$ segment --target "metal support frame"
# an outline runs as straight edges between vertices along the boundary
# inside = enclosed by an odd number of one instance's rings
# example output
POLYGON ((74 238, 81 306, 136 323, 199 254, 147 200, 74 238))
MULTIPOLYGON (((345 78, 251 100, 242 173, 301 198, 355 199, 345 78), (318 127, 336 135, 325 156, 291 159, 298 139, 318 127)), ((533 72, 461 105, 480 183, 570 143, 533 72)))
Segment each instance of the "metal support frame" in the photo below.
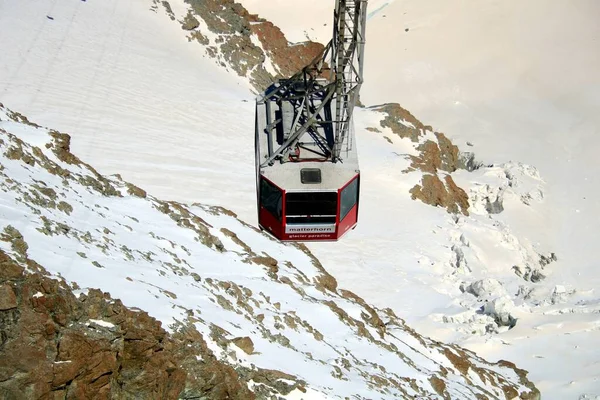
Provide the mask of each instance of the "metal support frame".
POLYGON ((342 151, 349 148, 348 137, 351 126, 353 110, 358 100, 358 95, 363 79, 363 64, 367 7, 368 0, 337 0, 334 15, 334 25, 333 38, 318 57, 291 78, 281 80, 269 88, 257 102, 268 104, 272 102, 288 102, 294 105, 295 115, 290 134, 281 146, 273 151, 272 144, 273 130, 281 120, 271 121, 269 106, 267 106, 267 126, 264 133, 268 135, 268 153, 260 164, 260 168, 271 164, 276 160, 284 161, 284 155, 296 146, 306 132, 315 146, 319 148, 325 158, 332 162, 343 162, 342 151), (332 143, 320 133, 323 124, 332 124, 334 134, 332 143), (320 112, 335 103, 335 112, 331 120, 326 120, 320 112))
POLYGON ((333 152, 334 161, 339 159, 350 128, 354 106, 358 100, 358 96, 363 80, 363 68, 367 4, 367 0, 338 0, 334 15, 334 34, 332 42, 332 52, 337 58, 332 73, 335 77, 336 87, 335 144, 333 152))

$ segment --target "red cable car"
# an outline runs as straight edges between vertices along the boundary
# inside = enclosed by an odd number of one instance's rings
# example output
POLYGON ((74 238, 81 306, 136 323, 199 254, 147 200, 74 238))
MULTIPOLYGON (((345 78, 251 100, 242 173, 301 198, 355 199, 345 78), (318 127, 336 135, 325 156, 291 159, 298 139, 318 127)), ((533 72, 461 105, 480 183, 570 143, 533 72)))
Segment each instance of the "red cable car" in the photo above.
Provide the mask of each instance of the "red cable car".
POLYGON ((260 227, 279 239, 286 241, 308 241, 337 240, 358 223, 360 178, 352 118, 352 114, 362 82, 362 62, 364 51, 364 30, 366 18, 366 0, 337 0, 334 18, 334 39, 325 48, 322 54, 293 77, 279 81, 256 98, 256 131, 255 135, 258 219, 260 227))
MULTIPOLYGON (((281 240, 305 241, 316 240, 337 240, 351 228, 356 226, 358 218, 359 189, 360 179, 356 148, 347 149, 343 162, 321 161, 313 158, 319 150, 314 148, 314 142, 299 142, 291 157, 289 154, 287 160, 279 160, 261 167, 257 165, 258 209, 259 226, 281 240)), ((257 159, 262 160, 267 155, 260 151, 269 148, 269 140, 277 143, 277 138, 263 133, 262 126, 267 121, 266 114, 270 107, 263 103, 257 106, 257 159)))

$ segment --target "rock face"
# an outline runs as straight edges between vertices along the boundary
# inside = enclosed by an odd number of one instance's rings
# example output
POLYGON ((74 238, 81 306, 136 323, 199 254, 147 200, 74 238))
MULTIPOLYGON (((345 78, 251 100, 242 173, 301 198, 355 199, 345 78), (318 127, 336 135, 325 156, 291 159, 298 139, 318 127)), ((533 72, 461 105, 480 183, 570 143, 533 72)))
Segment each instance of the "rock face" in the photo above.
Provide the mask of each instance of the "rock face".
POLYGON ((450 174, 458 169, 475 168, 476 164, 473 155, 467 156, 460 153, 458 147, 451 142, 443 133, 433 132, 431 126, 425 125, 409 112, 396 103, 389 103, 383 105, 371 107, 372 110, 383 113, 383 118, 380 123, 382 128, 389 128, 393 133, 401 138, 410 139, 415 145, 418 155, 409 155, 411 163, 406 172, 420 171, 424 173, 420 184, 415 185, 410 191, 413 199, 417 199, 427 204, 445 208, 449 213, 469 215, 469 198, 465 190, 457 186, 450 174))
POLYGON ((424 175, 420 185, 414 186, 410 191, 413 199, 417 199, 434 206, 440 206, 444 208, 449 212, 455 214, 460 212, 465 215, 469 215, 468 210, 469 205, 467 193, 456 185, 450 175, 444 175, 444 183, 440 179, 438 175, 424 175))
POLYGON ((303 67, 308 64, 324 50, 324 46, 320 43, 313 42, 309 41, 291 46, 279 28, 268 21, 252 17, 257 20, 251 26, 252 32, 256 34, 268 56, 270 56, 279 73, 280 77, 289 77, 296 73, 303 67))
POLYGON ((231 0, 187 0, 189 7, 188 13, 179 19, 182 29, 189 32, 188 39, 197 41, 204 46, 208 55, 214 58, 223 66, 232 69, 239 75, 249 78, 250 82, 258 91, 262 91, 277 79, 291 76, 313 60, 325 48, 322 44, 309 41, 290 45, 281 30, 270 22, 249 13, 242 5, 231 0), (216 40, 209 38, 217 34, 216 40))
POLYGON ((423 135, 426 130, 431 130, 432 128, 423 124, 407 110, 403 108, 397 103, 389 103, 372 107, 373 110, 385 114, 384 118, 380 123, 381 127, 391 129, 393 133, 403 138, 408 138, 413 142, 419 142, 419 138, 423 135))
POLYGON ((252 354, 254 351, 254 345, 250 337, 238 337, 238 338, 234 338, 232 341, 233 343, 247 354, 252 354))
POLYGON ((191 398, 202 396, 213 398, 252 399, 253 395, 239 380, 238 375, 229 367, 217 362, 199 333, 188 326, 174 334, 168 334, 157 321, 142 311, 131 311, 105 293, 93 289, 77 298, 65 283, 49 278, 41 273, 28 273, 0 249, 0 399, 34 398, 77 399, 122 399, 135 398, 164 399, 191 398))

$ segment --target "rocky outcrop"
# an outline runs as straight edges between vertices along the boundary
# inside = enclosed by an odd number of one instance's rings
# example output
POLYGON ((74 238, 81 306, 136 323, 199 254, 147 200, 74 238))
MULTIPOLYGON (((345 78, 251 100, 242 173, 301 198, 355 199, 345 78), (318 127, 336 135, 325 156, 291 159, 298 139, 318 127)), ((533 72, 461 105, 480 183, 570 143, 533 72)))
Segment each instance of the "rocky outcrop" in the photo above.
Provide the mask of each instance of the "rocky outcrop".
POLYGON ((423 176, 420 184, 415 185, 410 191, 412 198, 417 199, 427 204, 435 206, 440 206, 444 208, 449 212, 455 214, 460 212, 465 215, 469 215, 468 209, 469 205, 467 193, 456 185, 450 175, 444 175, 444 182, 440 179, 438 175, 428 175, 423 176))
POLYGON ((308 41, 291 46, 279 28, 268 21, 252 17, 257 20, 251 26, 252 32, 256 34, 263 48, 270 57, 278 70, 280 77, 290 77, 308 64, 323 51, 324 47, 321 43, 308 41))
POLYGON ((247 354, 252 354, 254 351, 254 345, 250 337, 237 337, 232 340, 233 344, 234 344, 243 351, 247 354))
POLYGON ((40 273, 29 273, 0 249, 0 398, 10 399, 27 398, 40 398, 73 399, 78 398, 111 399, 146 398, 163 399, 192 398, 203 397, 217 399, 252 399, 253 395, 232 368, 218 362, 198 332, 191 326, 182 327, 173 334, 167 333, 157 321, 141 310, 132 311, 106 293, 93 289, 77 297, 66 283, 47 277, 40 273))
POLYGON ((208 55, 214 58, 224 66, 232 69, 240 76, 248 77, 251 83, 257 90, 262 91, 277 79, 291 76, 313 60, 325 48, 322 44, 309 41, 290 45, 281 30, 268 21, 248 12, 242 5, 232 0, 186 0, 190 7, 188 14, 180 22, 183 29, 189 32, 189 38, 196 40, 206 47, 208 55), (208 37, 215 34, 219 36, 212 42, 208 37), (204 25, 200 23, 199 19, 203 21, 204 25))
POLYGON ((411 156, 411 170, 419 170, 429 173, 435 173, 439 170, 451 173, 464 166, 465 162, 464 158, 460 155, 458 147, 451 142, 443 133, 434 132, 431 126, 425 125, 409 112, 396 103, 388 103, 383 105, 371 107, 372 110, 383 113, 384 117, 380 122, 381 127, 391 129, 392 132, 401 138, 407 138, 416 143, 419 143, 416 148, 421 153, 417 156, 411 156), (431 139, 423 139, 431 133, 435 136, 435 141, 431 139))
POLYGON ((442 133, 433 131, 431 126, 425 125, 409 112, 396 103, 389 103, 383 105, 371 107, 374 111, 382 112, 384 116, 380 122, 381 128, 389 128, 396 136, 409 139, 416 144, 415 148, 419 155, 409 155, 410 166, 405 172, 419 171, 424 173, 420 184, 415 185, 410 191, 412 198, 434 206, 440 206, 444 208, 450 213, 461 213, 468 216, 469 198, 464 189, 457 186, 450 174, 460 168, 465 169, 470 167, 474 169, 477 164, 472 153, 465 155, 461 154, 457 146, 442 133))
POLYGON ((411 156, 411 169, 418 170, 434 174, 440 171, 451 173, 457 170, 460 165, 458 147, 453 144, 444 134, 435 132, 437 143, 432 140, 428 140, 416 147, 421 153, 417 156, 411 156))
POLYGON ((408 138, 414 142, 418 142, 420 137, 423 135, 426 130, 431 130, 431 127, 423 124, 407 110, 402 107, 397 103, 389 103, 372 107, 371 109, 385 114, 384 119, 380 123, 381 127, 391 129, 393 133, 403 138, 408 138))

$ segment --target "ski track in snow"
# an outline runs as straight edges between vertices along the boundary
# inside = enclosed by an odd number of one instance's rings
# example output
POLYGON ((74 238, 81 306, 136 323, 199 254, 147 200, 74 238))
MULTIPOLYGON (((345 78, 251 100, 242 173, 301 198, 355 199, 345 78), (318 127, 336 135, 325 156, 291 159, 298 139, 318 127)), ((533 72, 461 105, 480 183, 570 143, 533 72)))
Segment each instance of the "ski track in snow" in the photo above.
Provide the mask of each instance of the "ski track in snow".
MULTIPOLYGON (((587 51, 585 73, 565 74, 563 62, 544 64, 553 47, 540 47, 539 37, 572 31, 564 40, 580 35, 588 39, 562 56, 578 66, 584 65, 579 53, 598 42, 598 33, 575 8, 563 7, 572 19, 555 22, 562 9, 558 5, 548 8, 549 20, 562 29, 556 33, 532 14, 537 0, 523 7, 522 17, 507 18, 507 9, 494 2, 458 15, 438 1, 426 4, 415 1, 392 2, 368 22, 366 78, 362 98, 371 104, 396 100, 422 120, 447 133, 462 150, 473 150, 478 160, 495 166, 453 175, 473 199, 503 195, 504 213, 489 216, 472 204, 472 215, 456 220, 445 212, 410 200, 408 192, 421 176, 400 173, 409 165, 404 156, 415 151, 411 143, 388 134, 394 144, 363 128, 379 126, 379 115, 359 108, 355 113, 362 177, 360 225, 338 243, 311 244, 311 248, 340 284, 379 306, 389 306, 419 330, 438 339, 456 341, 491 359, 508 359, 528 370, 545 398, 558 399, 600 394, 600 355, 597 349, 600 275, 592 240, 600 231, 600 202, 595 185, 600 168, 596 155, 599 121, 592 118, 600 103, 599 53, 587 51), (498 278, 510 295, 518 321, 515 328, 495 334, 471 335, 490 321, 478 313, 478 300, 458 287, 486 277, 498 278), (502 34, 526 17, 531 30, 517 30, 524 44, 541 48, 528 66, 522 49, 507 48, 504 41, 493 47, 484 41, 502 34), (545 267, 546 279, 537 284, 523 283, 510 268, 555 251, 559 260, 545 267), (466 57, 458 57, 460 39, 482 24, 489 28, 466 43, 473 47, 466 57), (503 69, 491 65, 506 51, 522 62, 503 69), (461 250, 469 269, 457 270, 455 249, 461 250), (514 168, 518 187, 509 187, 504 173, 514 168), (516 295, 520 285, 535 289, 526 300, 516 295), (528 164, 539 168, 539 179, 527 175, 528 164), (439 32, 446 32, 446 49, 438 43, 439 32), (549 80, 563 73, 564 82, 549 80), (494 25, 502 17, 507 25, 494 25), (465 149, 467 140, 476 145, 465 149), (444 316, 456 322, 443 323, 444 316), (480 23, 470 25, 481 14, 480 23), (529 206, 522 199, 529 194, 529 206)), ((252 225, 255 221, 253 153, 254 104, 247 82, 215 67, 194 42, 189 44, 178 25, 140 1, 75 2, 39 1, 8 7, 8 0, 0 0, 0 101, 31 120, 73 135, 72 151, 103 173, 119 174, 161 198, 226 206, 252 225)), ((315 9, 302 5, 303 12, 285 12, 289 2, 246 0, 241 3, 280 24, 292 42, 307 39, 328 40, 331 30, 332 4, 315 1, 315 9)), ((173 0, 178 16, 185 7, 173 0)), ((373 10, 383 5, 370 1, 373 10)))

